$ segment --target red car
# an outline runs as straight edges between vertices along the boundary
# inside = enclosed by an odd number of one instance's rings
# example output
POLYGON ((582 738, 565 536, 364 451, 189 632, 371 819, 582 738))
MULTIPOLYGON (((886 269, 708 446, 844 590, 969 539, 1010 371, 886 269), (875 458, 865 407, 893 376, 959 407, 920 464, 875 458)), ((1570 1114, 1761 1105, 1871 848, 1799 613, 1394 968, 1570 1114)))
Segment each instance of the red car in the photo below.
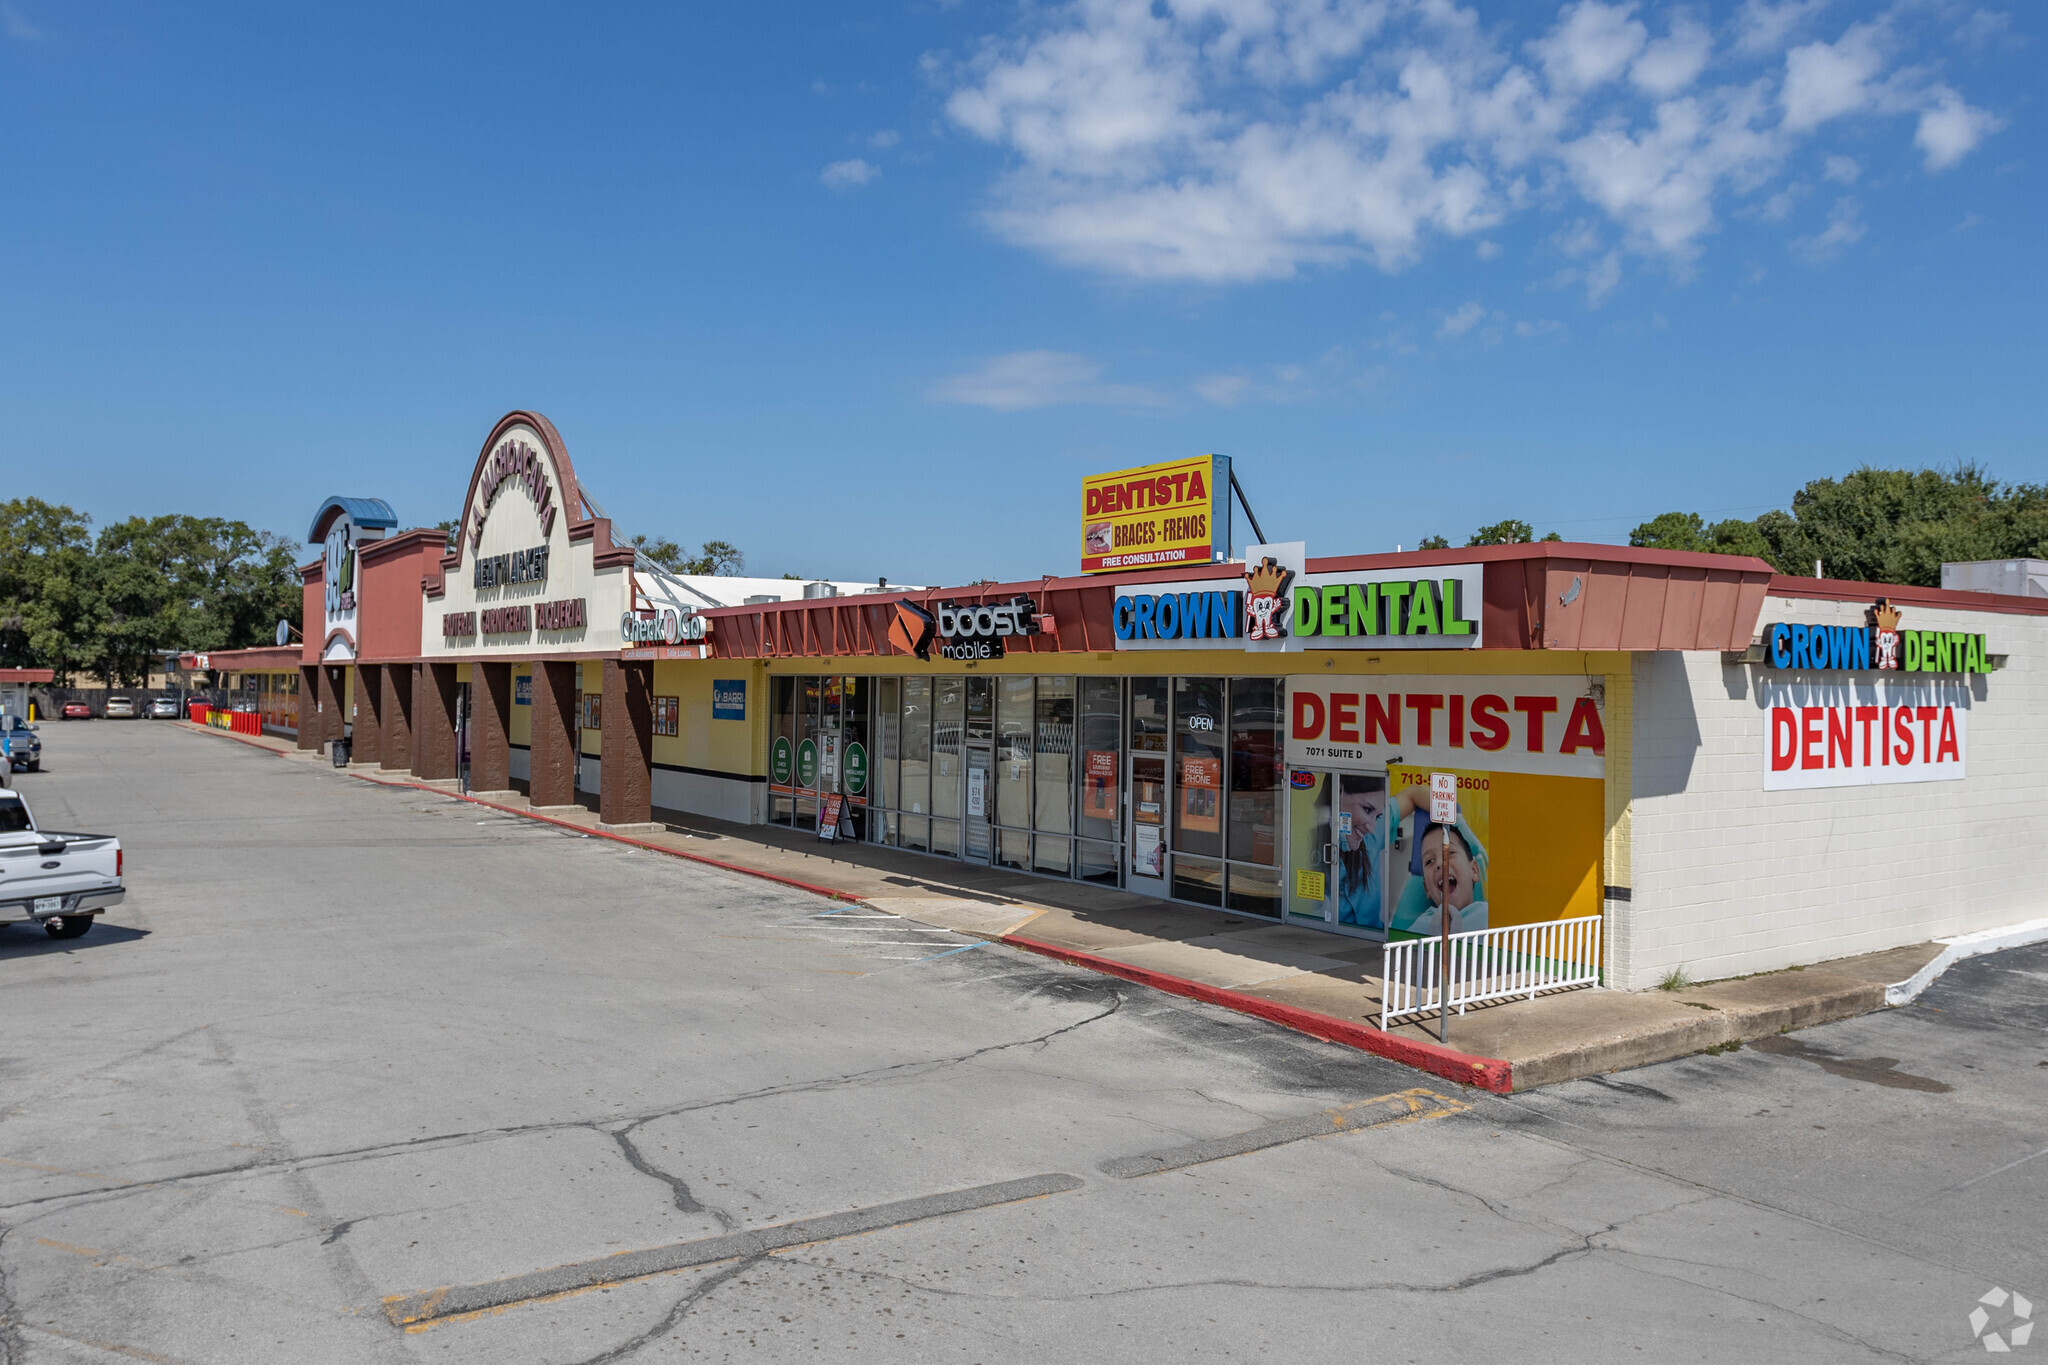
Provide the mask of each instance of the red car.
POLYGON ((85 719, 92 718, 91 708, 88 704, 81 702, 68 702, 63 704, 61 714, 62 720, 85 719))

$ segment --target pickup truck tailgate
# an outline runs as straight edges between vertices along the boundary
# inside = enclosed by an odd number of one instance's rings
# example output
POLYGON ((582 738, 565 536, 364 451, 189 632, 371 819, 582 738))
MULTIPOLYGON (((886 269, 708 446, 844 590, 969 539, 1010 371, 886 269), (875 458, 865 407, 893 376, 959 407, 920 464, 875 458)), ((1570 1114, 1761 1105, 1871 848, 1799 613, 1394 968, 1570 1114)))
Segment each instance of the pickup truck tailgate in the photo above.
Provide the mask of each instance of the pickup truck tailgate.
POLYGON ((110 836, 33 831, 0 834, 0 900, 56 895, 119 885, 119 840, 110 836))

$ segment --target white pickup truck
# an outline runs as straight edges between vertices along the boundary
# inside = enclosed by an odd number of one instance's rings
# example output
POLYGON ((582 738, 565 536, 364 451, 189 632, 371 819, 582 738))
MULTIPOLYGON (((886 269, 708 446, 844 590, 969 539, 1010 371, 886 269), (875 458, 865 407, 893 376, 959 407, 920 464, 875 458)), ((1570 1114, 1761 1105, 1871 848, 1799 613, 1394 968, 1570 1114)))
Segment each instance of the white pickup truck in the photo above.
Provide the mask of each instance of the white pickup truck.
POLYGON ((17 792, 0 787, 0 923, 16 920, 40 922, 51 937, 62 939, 77 938, 90 930, 95 916, 124 899, 122 851, 118 840, 111 836, 40 830, 26 804, 17 792))

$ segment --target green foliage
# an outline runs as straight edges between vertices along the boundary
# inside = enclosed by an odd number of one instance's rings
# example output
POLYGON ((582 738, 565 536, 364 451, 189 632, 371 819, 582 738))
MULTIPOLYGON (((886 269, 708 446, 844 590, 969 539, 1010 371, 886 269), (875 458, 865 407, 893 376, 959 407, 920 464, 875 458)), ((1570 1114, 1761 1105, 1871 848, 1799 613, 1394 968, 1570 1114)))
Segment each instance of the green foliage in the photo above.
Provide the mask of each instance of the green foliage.
POLYGON ((1772 510, 1752 521, 1728 520, 1706 526, 1698 514, 1670 512, 1634 528, 1631 545, 1757 556, 1787 575, 1810 575, 1817 559, 1828 578, 1939 587, 1942 562, 2048 555, 2048 485, 2000 484, 1976 465, 1962 464, 1951 470, 1886 470, 1865 466, 1842 478, 1813 480, 1793 495, 1790 511, 1772 510))
POLYGON ((633 545, 657 564, 675 573, 698 575, 736 576, 744 571, 744 556, 739 548, 724 540, 711 540, 703 543, 697 556, 687 555, 676 542, 665 538, 652 539, 644 534, 632 538, 633 545))
POLYGON ((1439 535, 1432 535, 1423 538, 1417 545, 1417 550, 1435 550, 1449 548, 1450 542, 1446 537, 1439 535))
POLYGON ((29 498, 0 503, 0 664, 55 669, 62 683, 83 672, 117 685, 146 679, 153 658, 168 650, 219 650, 271 643, 279 617, 298 623, 303 599, 290 540, 254 530, 241 521, 173 515, 130 519, 107 526, 94 538, 89 535, 90 519, 68 508, 29 498))
POLYGON ((1468 546, 1529 543, 1534 539, 1533 529, 1530 523, 1517 519, 1509 519, 1479 528, 1467 542, 1468 546))

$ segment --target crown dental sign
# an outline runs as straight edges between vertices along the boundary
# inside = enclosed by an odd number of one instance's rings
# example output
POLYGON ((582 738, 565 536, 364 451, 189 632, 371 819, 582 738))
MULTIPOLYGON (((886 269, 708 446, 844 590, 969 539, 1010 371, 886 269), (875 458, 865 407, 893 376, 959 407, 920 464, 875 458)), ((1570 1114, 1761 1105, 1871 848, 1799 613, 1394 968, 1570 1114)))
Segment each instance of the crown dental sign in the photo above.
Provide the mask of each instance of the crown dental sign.
POLYGON ((1467 613, 1483 582, 1481 566, 1445 566, 1433 577, 1412 577, 1397 570, 1301 574, 1268 555, 1246 565, 1242 579, 1132 585, 1114 600, 1112 623, 1119 648, 1155 648, 1166 642, 1211 641, 1209 647, 1258 649, 1349 648, 1470 648, 1480 644, 1480 621, 1467 613))
POLYGON ((1775 669, 1814 671, 1897 671, 1946 674, 1990 673, 1984 634, 1933 630, 1899 630, 1902 613, 1886 599, 1879 599, 1871 611, 1867 627, 1853 627, 1774 623, 1763 631, 1768 664, 1775 669))

